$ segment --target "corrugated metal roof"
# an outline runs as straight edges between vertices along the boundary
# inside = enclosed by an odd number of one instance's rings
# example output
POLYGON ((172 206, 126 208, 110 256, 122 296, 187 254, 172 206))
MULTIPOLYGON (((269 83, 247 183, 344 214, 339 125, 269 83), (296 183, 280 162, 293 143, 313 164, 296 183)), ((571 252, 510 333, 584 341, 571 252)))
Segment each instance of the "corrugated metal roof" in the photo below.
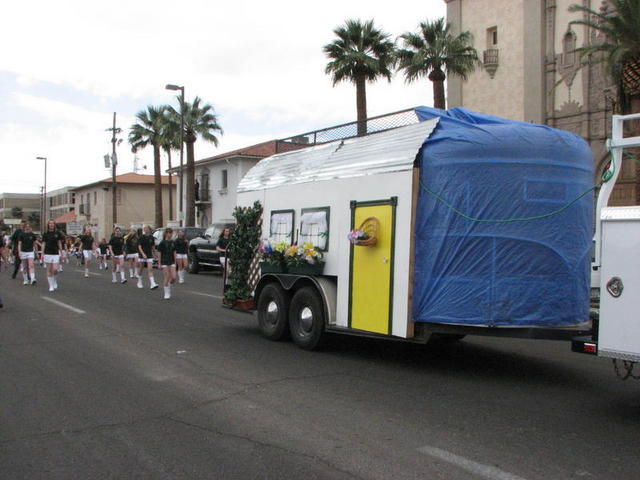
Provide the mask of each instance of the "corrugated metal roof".
POLYGON ((238 193, 273 188, 286 185, 378 174, 411 169, 417 153, 422 144, 431 134, 438 122, 436 118, 427 121, 363 137, 329 143, 297 151, 278 154, 263 159, 246 174, 238 186, 238 193))

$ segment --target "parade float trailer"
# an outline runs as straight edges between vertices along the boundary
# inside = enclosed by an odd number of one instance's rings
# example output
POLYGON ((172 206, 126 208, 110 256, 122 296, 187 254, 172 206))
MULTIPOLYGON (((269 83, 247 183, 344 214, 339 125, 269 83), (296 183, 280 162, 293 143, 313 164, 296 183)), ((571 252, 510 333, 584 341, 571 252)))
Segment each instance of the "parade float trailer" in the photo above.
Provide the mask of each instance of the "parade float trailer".
MULTIPOLYGON (((290 332, 294 342, 306 349, 316 348, 327 331, 425 343, 432 336, 455 338, 470 334, 567 339, 592 330, 589 318, 593 212, 592 154, 587 144, 575 134, 540 125, 512 121, 457 108, 447 111, 417 107, 418 123, 358 138, 351 138, 264 158, 246 174, 238 186, 238 203, 245 207, 259 201, 263 207, 263 235, 272 243, 312 244, 323 253, 323 262, 306 271, 279 269, 265 263, 254 292, 260 329, 266 337, 278 340, 290 332), (349 232, 359 229, 368 232, 367 241, 357 242, 349 232)), ((597 205, 602 211, 602 280, 618 275, 605 269, 609 244, 613 256, 638 244, 611 245, 609 232, 630 224, 640 229, 638 210, 605 209, 606 199, 597 205), (615 223, 620 214, 626 221, 615 223)), ((640 334, 635 316, 618 336, 633 360, 639 355, 640 334)), ((640 272, 636 254, 618 263, 640 272)), ((623 310, 627 316, 639 297, 630 294, 623 310)), ((626 288, 637 293, 636 274, 626 288)), ((602 189, 601 198, 613 184, 615 177, 602 189)), ((618 240, 633 234, 614 233, 618 240)))

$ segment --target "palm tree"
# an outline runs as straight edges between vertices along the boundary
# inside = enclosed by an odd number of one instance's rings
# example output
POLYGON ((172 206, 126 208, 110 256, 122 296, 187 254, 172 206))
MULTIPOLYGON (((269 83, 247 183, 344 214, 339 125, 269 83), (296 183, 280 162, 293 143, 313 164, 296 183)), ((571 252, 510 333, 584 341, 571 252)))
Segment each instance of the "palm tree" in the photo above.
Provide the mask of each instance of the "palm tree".
MULTIPOLYGON (((184 104, 179 96, 180 107, 184 120, 184 140, 186 144, 187 155, 186 166, 186 225, 192 226, 195 225, 195 172, 194 145, 199 135, 203 139, 212 142, 216 147, 219 142, 217 135, 223 134, 223 131, 218 122, 218 118, 214 111, 214 107, 209 104, 201 104, 202 100, 197 96, 192 103, 184 102, 184 104)), ((180 115, 173 107, 169 107, 170 115, 174 122, 179 121, 180 115)))
POLYGON ((163 227, 162 196, 161 171, 160 152, 162 141, 163 125, 165 122, 165 107, 156 107, 149 105, 146 110, 139 111, 136 115, 137 123, 133 124, 131 127, 128 139, 134 153, 138 150, 146 147, 150 144, 153 148, 154 160, 155 213, 155 227, 163 227))
POLYGON ((398 37, 402 40, 403 47, 397 51, 399 66, 399 70, 404 70, 405 82, 410 83, 424 77, 433 82, 434 108, 446 109, 444 81, 447 75, 456 75, 466 79, 469 74, 473 72, 479 61, 477 52, 472 45, 472 34, 466 30, 455 37, 451 32, 451 25, 445 22, 443 17, 432 22, 428 21, 419 23, 419 33, 407 32, 398 37))
MULTIPOLYGON (((170 107, 167 105, 163 107, 165 111, 165 115, 162 128, 161 142, 161 148, 166 152, 168 160, 169 191, 172 192, 172 175, 171 171, 172 165, 172 161, 171 154, 172 150, 180 150, 180 125, 179 118, 175 119, 170 107)), ((173 220, 173 196, 171 192, 169 198, 169 220, 173 220)))
POLYGON ((332 74, 333 86, 342 81, 349 81, 356 85, 357 120, 357 136, 365 135, 367 131, 366 81, 374 81, 379 77, 384 77, 391 81, 392 69, 395 64, 395 47, 393 42, 389 39, 389 35, 374 27, 373 20, 363 22, 359 20, 346 20, 345 24, 334 29, 334 33, 338 38, 323 47, 324 52, 330 60, 325 69, 325 74, 332 74))
POLYGON ((583 25, 604 36, 604 41, 590 44, 576 49, 580 54, 582 58, 589 56, 594 63, 606 62, 610 74, 620 89, 621 102, 625 111, 630 109, 632 114, 640 111, 640 65, 640 0, 609 0, 613 8, 613 12, 602 9, 597 11, 580 4, 574 4, 569 7, 569 12, 581 12, 585 14, 584 18, 570 22, 570 24, 583 25), (635 98, 636 102, 629 106, 629 101, 635 98))

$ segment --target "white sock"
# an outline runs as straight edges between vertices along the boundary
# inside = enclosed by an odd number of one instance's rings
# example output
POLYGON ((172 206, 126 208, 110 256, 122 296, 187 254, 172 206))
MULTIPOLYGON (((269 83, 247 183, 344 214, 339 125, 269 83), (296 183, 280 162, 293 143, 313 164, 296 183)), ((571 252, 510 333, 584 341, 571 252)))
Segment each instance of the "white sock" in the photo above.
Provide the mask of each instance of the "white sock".
POLYGON ((50 289, 53 289, 54 287, 54 281, 53 277, 47 277, 47 279, 50 289))
POLYGON ((115 271, 114 273, 112 270, 112 280, 115 281, 117 280, 117 276, 115 271))
POLYGON ((121 276, 121 280, 125 280, 126 279, 126 275, 124 271, 122 271, 120 272, 121 276))
POLYGON ((57 280, 57 276, 54 275, 52 278, 53 278, 53 281, 54 289, 57 289, 58 287, 57 280))
POLYGON ((23 279, 24 281, 28 281, 28 276, 27 274, 23 272, 23 279))

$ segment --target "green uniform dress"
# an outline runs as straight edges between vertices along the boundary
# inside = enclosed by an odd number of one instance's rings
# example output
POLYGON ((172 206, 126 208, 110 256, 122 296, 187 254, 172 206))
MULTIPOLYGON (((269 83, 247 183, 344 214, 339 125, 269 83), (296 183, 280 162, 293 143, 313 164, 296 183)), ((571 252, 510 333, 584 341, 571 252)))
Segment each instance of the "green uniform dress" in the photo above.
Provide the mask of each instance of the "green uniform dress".
POLYGON ((110 240, 108 244, 112 247, 113 253, 116 257, 117 256, 123 255, 124 239, 120 236, 113 235, 110 240))
POLYGON ((161 265, 165 265, 169 266, 175 264, 174 254, 175 250, 176 252, 174 240, 162 240, 156 249, 161 253, 160 260, 161 265))

